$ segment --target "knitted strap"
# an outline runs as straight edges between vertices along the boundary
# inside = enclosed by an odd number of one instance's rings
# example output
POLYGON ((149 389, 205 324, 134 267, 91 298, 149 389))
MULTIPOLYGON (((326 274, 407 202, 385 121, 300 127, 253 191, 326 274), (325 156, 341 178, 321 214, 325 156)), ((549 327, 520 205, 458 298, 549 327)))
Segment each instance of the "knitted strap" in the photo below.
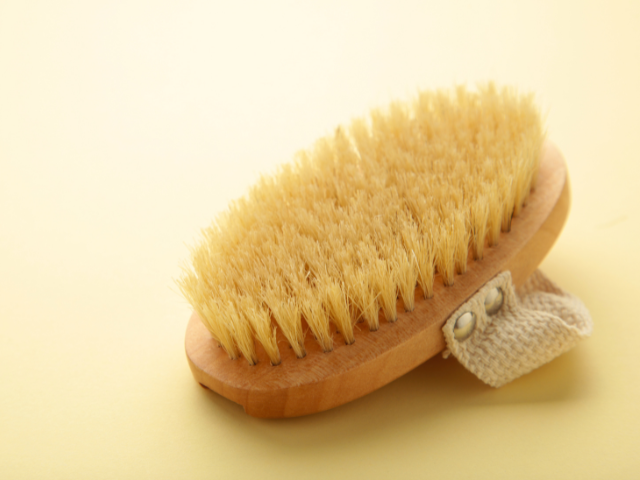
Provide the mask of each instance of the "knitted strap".
POLYGON ((535 369, 574 347, 580 339, 587 337, 591 334, 593 326, 592 320, 586 306, 576 297, 564 291, 548 279, 540 270, 536 270, 516 292, 512 283, 510 271, 500 273, 486 284, 448 319, 443 328, 448 349, 443 353, 446 359, 451 353, 470 371, 483 381, 494 387, 499 387, 535 369), (469 337, 461 341, 455 338, 454 329, 457 319, 467 312, 475 314, 475 328, 469 337), (488 315, 485 310, 485 298, 496 286, 503 291, 503 305, 494 315, 488 315))

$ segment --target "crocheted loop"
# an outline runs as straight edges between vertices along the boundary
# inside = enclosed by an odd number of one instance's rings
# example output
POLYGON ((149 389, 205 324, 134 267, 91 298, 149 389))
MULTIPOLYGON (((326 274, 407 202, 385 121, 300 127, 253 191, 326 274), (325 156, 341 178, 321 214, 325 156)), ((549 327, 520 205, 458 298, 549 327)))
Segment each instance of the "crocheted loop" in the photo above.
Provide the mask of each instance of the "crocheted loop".
POLYGON ((537 368, 574 347, 580 339, 587 337, 592 333, 593 323, 587 308, 580 299, 564 291, 545 276, 540 270, 536 270, 518 290, 514 288, 509 271, 502 272, 488 282, 448 319, 443 328, 447 348, 443 354, 446 359, 451 353, 470 371, 488 385, 499 387, 537 368), (468 338, 458 341, 453 334, 456 320, 466 312, 473 312, 476 317, 475 329, 468 338), (485 297, 495 287, 501 288, 504 296, 503 304, 499 311, 489 316, 485 310, 485 297))

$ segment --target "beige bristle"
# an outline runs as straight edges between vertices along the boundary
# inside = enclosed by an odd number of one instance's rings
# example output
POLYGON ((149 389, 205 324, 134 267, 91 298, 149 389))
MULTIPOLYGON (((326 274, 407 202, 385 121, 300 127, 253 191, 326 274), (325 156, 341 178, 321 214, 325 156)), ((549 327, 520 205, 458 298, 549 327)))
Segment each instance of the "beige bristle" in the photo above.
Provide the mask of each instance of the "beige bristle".
POLYGON ((329 310, 331 318, 339 332, 343 337, 346 344, 352 344, 354 340, 353 324, 349 309, 345 290, 342 285, 338 284, 334 281, 325 277, 320 280, 320 285, 319 292, 329 310))
POLYGON ((305 296, 301 300, 302 304, 301 311, 315 338, 321 346, 324 352, 329 352, 333 350, 333 339, 330 332, 328 316, 322 305, 319 292, 315 290, 308 290, 300 294, 305 296))
POLYGON ((373 281, 374 286, 378 300, 386 320, 394 323, 397 319, 396 303, 397 299, 397 288, 395 279, 391 268, 385 261, 378 259, 372 267, 373 281))
POLYGON ((379 327, 379 317, 378 313, 380 308, 377 301, 377 297, 374 292, 371 268, 369 266, 366 271, 362 269, 356 271, 352 267, 345 272, 345 281, 349 288, 349 297, 356 308, 358 321, 360 318, 365 321, 371 331, 376 331, 379 327))
MULTIPOLYGON (((223 317, 226 317, 228 322, 231 326, 232 336, 242 355, 246 358, 250 365, 255 365, 257 362, 254 339, 251 324, 247 319, 241 317, 236 306, 230 300, 222 307, 223 317)), ((232 298, 232 295, 224 295, 228 298, 232 298)))
POLYGON ((463 274, 466 272, 469 249, 470 231, 469 233, 467 222, 465 220, 465 215, 467 212, 456 210, 454 213, 453 225, 455 268, 457 274, 463 274))
POLYGON ((199 313, 205 319, 205 325, 209 330, 213 337, 232 359, 239 358, 239 349, 233 337, 230 327, 233 328, 231 322, 225 321, 227 318, 215 300, 209 300, 203 305, 199 313))
POLYGON ((451 286, 454 284, 455 258, 456 237, 454 227, 451 221, 441 223, 437 236, 438 247, 436 251, 435 260, 438 273, 441 275, 444 285, 451 286))
POLYGON ((414 310, 415 306, 415 292, 418 276, 418 272, 416 263, 412 257, 410 257, 404 249, 397 247, 394 257, 394 262, 393 267, 397 275, 395 275, 399 293, 404 305, 405 311, 410 312, 414 310))
POLYGON ((483 256, 485 241, 487 234, 489 211, 489 207, 486 195, 479 195, 476 200, 475 203, 471 205, 470 214, 470 224, 472 248, 472 252, 474 260, 481 260, 483 256))
POLYGON ((495 182, 488 188, 487 201, 488 210, 487 223, 487 233, 488 245, 492 247, 497 245, 499 240, 501 230, 503 213, 502 212, 503 206, 501 203, 500 193, 495 182))
POLYGON ((402 234, 405 247, 411 255, 416 263, 417 275, 417 281, 422 291, 424 299, 433 298, 433 291, 435 267, 435 262, 432 238, 430 234, 420 234, 413 225, 407 225, 402 234))
POLYGON ((241 300, 240 307, 242 314, 248 321, 255 333, 255 336, 263 347, 269 358, 272 365, 278 365, 281 361, 279 350, 277 346, 276 335, 276 328, 271 325, 269 312, 263 308, 251 297, 244 296, 241 300))
POLYGON ((329 324, 333 323, 347 345, 355 342, 354 323, 364 321, 372 331, 378 330, 380 309, 387 322, 396 321, 398 295, 407 310, 413 310, 416 284, 427 299, 433 297, 435 281, 453 286, 456 276, 465 273, 469 256, 478 261, 485 255, 485 243, 494 247, 524 206, 536 180, 544 132, 532 97, 489 84, 472 91, 461 86, 449 91, 420 92, 414 100, 373 111, 368 118, 356 119, 297 155, 293 163, 281 166, 275 175, 261 177, 244 198, 234 201, 202 235, 201 244, 191 252, 191 265, 179 281, 180 289, 213 337, 232 359, 243 355, 253 365, 258 359, 257 340, 274 366, 282 357, 275 337, 278 328, 297 356, 303 358, 306 329, 327 353, 335 347, 329 324))
POLYGON ((202 285, 194 275, 185 275, 178 283, 181 291, 196 311, 218 345, 223 348, 232 359, 238 358, 239 352, 233 339, 232 333, 229 329, 229 325, 225 322, 221 321, 223 315, 219 307, 218 298, 212 296, 206 295, 205 290, 198 288, 202 285))
POLYGON ((304 345, 304 333, 302 329, 300 308, 295 298, 287 298, 283 293, 269 287, 265 293, 265 301, 269 307, 276 321, 298 358, 302 358, 307 355, 304 345))

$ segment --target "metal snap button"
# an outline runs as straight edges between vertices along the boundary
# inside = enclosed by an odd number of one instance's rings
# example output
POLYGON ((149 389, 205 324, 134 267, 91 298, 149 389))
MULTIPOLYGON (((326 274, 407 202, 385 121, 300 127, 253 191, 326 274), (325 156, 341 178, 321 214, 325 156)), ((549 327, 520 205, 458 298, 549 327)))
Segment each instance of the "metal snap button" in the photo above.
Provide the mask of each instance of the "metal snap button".
POLYGON ((488 315, 492 315, 499 311, 503 304, 504 298, 503 292, 501 288, 497 287, 489 291, 485 299, 484 306, 485 304, 485 310, 488 315))
POLYGON ((461 314, 456 321, 454 327, 454 338, 459 341, 463 341, 469 337, 473 332, 475 328, 476 322, 476 315, 472 312, 468 312, 461 314))

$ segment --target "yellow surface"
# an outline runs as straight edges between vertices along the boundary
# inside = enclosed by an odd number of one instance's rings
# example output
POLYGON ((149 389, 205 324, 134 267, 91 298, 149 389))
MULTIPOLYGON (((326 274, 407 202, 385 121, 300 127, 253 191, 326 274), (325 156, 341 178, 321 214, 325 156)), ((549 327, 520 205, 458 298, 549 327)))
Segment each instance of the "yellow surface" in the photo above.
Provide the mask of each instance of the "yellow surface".
POLYGON ((369 478, 530 478, 631 479, 640 476, 640 322, 638 318, 640 209, 640 3, 496 2, 482 4, 449 2, 330 3, 302 6, 302 2, 253 4, 221 3, 36 3, 4 1, 0 8, 0 478, 369 478), (343 121, 419 89, 489 79, 536 91, 548 114, 549 133, 567 157, 573 188, 573 208, 566 229, 542 267, 550 277, 585 300, 595 320, 594 336, 557 360, 497 391, 485 386, 453 360, 433 359, 390 385, 358 401, 315 416, 270 422, 247 417, 239 407, 199 387, 192 379, 182 349, 189 310, 173 283, 200 228, 258 177, 343 121))

